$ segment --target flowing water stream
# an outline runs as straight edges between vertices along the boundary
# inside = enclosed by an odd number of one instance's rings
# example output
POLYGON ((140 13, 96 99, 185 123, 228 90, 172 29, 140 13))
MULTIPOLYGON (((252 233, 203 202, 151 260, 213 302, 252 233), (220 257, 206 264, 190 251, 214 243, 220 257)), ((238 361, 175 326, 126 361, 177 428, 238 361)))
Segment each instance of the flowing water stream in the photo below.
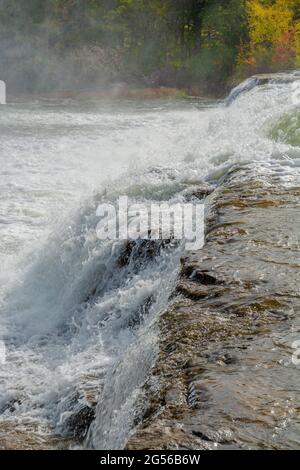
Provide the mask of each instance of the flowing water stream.
POLYGON ((6 360, 0 364, 0 447, 47 447, 53 435, 62 436, 66 446, 75 444, 67 440, 74 430, 73 417, 97 403, 95 422, 101 424, 91 428, 84 446, 105 449, 124 447, 129 432, 134 425, 140 389, 155 358, 158 346, 157 318, 167 305, 175 284, 184 247, 180 245, 163 247, 155 256, 144 256, 138 246, 127 263, 120 262, 124 253, 124 242, 99 241, 95 231, 98 220, 96 210, 99 202, 114 202, 119 195, 128 195, 130 202, 183 201, 185 192, 206 182, 215 185, 221 184, 222 178, 233 166, 249 162, 258 167, 273 168, 284 177, 299 178, 300 150, 300 82, 264 84, 238 96, 228 108, 224 104, 197 100, 105 103, 47 102, 12 104, 0 108, 0 339, 6 350, 6 360))

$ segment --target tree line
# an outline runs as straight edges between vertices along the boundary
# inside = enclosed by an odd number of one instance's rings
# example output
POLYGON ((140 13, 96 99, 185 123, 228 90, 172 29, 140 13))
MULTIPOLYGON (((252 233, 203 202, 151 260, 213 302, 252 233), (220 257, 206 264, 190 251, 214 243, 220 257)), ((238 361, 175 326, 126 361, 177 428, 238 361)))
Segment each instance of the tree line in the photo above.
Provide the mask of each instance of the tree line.
POLYGON ((300 0, 25 0, 0 0, 0 78, 9 82, 14 89, 22 91, 46 91, 46 89, 105 85, 120 81, 135 85, 151 86, 200 87, 209 91, 223 90, 230 79, 256 73, 297 67, 300 63, 300 0))

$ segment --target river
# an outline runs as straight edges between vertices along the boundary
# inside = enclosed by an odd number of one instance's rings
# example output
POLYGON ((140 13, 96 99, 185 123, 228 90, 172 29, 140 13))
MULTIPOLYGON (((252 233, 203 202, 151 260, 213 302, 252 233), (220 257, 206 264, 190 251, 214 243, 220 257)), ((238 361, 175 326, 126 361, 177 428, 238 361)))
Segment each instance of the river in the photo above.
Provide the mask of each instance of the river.
POLYGON ((159 332, 156 321, 167 306, 175 285, 184 248, 181 244, 161 250, 155 258, 141 260, 140 251, 127 264, 119 265, 125 243, 112 241, 102 242, 96 236, 98 202, 114 202, 119 195, 127 195, 131 202, 181 201, 186 191, 207 184, 218 186, 231 168, 247 163, 262 168, 276 168, 277 173, 298 180, 300 157, 299 113, 300 99, 300 81, 288 83, 266 83, 240 95, 227 107, 224 103, 194 99, 139 102, 87 102, 38 100, 30 103, 11 103, 0 108, 0 340, 5 348, 6 358, 0 365, 0 444, 2 448, 48 448, 69 447, 123 448, 134 425, 140 390, 157 355, 159 332), (92 411, 97 403, 96 414, 101 415, 102 431, 93 437, 93 428, 83 444, 84 421, 95 417, 92 411))

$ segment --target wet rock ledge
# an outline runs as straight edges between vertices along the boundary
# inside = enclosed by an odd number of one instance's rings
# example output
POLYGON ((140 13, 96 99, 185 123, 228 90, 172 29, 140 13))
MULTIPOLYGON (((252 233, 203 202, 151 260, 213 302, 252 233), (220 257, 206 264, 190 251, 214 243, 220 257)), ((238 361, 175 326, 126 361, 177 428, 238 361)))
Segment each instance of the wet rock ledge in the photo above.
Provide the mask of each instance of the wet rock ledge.
POLYGON ((181 274, 170 306, 159 319, 160 341, 158 358, 144 387, 146 405, 127 444, 128 449, 177 449, 300 448, 300 442, 296 440, 294 429, 298 412, 296 378, 299 379, 299 370, 291 363, 293 331, 300 330, 297 315, 299 311, 299 248, 300 210, 299 204, 300 188, 293 178, 267 166, 255 167, 249 165, 231 170, 223 183, 207 199, 208 208, 206 244, 202 251, 187 254, 182 261, 181 274))

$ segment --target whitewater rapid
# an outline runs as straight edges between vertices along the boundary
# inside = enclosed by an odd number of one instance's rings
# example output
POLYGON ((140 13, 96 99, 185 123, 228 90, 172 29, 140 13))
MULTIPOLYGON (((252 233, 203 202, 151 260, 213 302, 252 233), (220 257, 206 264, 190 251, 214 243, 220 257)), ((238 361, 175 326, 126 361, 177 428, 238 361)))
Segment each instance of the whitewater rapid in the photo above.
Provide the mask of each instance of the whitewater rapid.
POLYGON ((300 161, 300 141, 290 140, 284 123, 280 124, 283 117, 298 115, 300 103, 300 82, 267 84, 240 95, 228 108, 224 104, 196 100, 141 103, 107 103, 41 102, 8 105, 0 108, 0 267, 0 339, 6 347, 6 361, 0 365, 0 422, 8 435, 13 429, 28 430, 35 436, 67 435, 66 423, 80 405, 97 403, 95 418, 84 445, 89 448, 123 448, 135 421, 135 414, 142 401, 140 389, 155 358, 158 342, 157 319, 170 300, 184 249, 183 245, 169 246, 153 259, 141 261, 137 255, 126 266, 118 266, 124 243, 111 241, 103 242, 96 237, 97 216, 96 211, 99 202, 114 202, 119 195, 127 195, 132 202, 170 201, 183 203, 185 192, 205 182, 217 186, 231 166, 249 162, 271 168, 286 176, 298 174, 300 161))

